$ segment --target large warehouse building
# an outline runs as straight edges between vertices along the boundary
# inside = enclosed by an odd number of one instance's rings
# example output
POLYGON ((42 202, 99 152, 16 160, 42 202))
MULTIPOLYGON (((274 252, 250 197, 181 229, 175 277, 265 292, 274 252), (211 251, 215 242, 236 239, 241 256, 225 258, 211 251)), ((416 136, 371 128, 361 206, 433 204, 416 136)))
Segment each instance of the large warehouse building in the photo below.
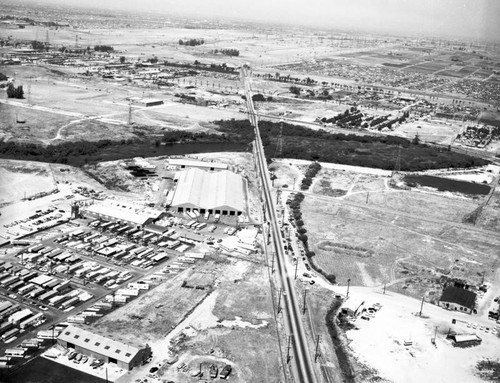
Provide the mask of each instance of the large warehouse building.
POLYGON ((161 211, 141 206, 134 205, 119 201, 112 201, 108 200, 90 205, 82 209, 82 213, 87 216, 93 218, 116 222, 124 223, 136 227, 141 227, 148 223, 149 223, 158 218, 162 213, 161 211))
POLYGON ((65 348, 71 349, 76 352, 102 360, 106 363, 116 363, 121 369, 130 370, 134 367, 140 365, 152 354, 151 349, 147 344, 143 345, 135 344, 127 340, 127 344, 120 340, 114 340, 109 335, 105 335, 98 333, 94 330, 90 331, 76 326, 69 326, 58 336, 58 343, 65 348))
POLYGON ((177 184, 171 206, 179 212, 191 211, 196 208, 202 214, 207 212, 211 214, 232 215, 239 215, 246 211, 246 199, 247 191, 246 180, 241 176, 229 171, 225 170, 214 172, 206 171, 196 168, 191 168, 185 171, 179 172, 176 174, 177 184))

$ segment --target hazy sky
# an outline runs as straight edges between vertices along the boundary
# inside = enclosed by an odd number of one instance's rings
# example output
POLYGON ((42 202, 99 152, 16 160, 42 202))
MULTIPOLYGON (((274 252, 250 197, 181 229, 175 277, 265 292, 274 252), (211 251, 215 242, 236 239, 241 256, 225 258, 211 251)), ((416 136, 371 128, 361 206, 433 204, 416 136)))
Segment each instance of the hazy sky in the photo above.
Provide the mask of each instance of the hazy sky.
POLYGON ((354 28, 379 32, 402 33, 406 32, 440 36, 444 35, 469 37, 475 39, 491 39, 500 40, 500 0, 494 0, 246 0, 83 0, 27 0, 33 2, 67 4, 98 7, 116 7, 124 9, 158 10, 164 12, 172 11, 179 14, 207 16, 221 18, 236 18, 244 20, 294 23, 339 29, 354 28))

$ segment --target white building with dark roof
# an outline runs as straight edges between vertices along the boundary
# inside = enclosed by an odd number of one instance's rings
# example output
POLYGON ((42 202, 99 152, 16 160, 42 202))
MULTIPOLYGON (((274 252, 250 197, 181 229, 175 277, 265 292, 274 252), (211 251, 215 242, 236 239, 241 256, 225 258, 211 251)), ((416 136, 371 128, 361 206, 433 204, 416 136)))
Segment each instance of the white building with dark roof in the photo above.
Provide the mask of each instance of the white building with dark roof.
POLYGON ((117 339, 107 334, 101 333, 94 329, 72 326, 70 325, 61 332, 57 340, 60 345, 76 352, 102 360, 106 363, 116 363, 121 369, 130 370, 134 367, 140 365, 152 354, 151 349, 147 344, 143 345, 127 340, 117 339))
POLYGON ((202 214, 207 212, 211 214, 232 215, 239 215, 246 211, 247 187, 245 179, 239 175, 229 171, 225 170, 214 172, 205 171, 197 168, 191 168, 185 171, 179 172, 176 175, 177 184, 171 206, 179 212, 191 211, 196 208, 202 214))

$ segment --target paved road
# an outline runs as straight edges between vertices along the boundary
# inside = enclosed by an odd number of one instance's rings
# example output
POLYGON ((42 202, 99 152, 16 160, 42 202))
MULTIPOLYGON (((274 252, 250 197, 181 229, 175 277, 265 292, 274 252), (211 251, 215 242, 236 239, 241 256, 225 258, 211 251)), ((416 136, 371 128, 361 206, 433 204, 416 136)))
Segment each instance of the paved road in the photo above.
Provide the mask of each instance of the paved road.
POLYGON ((286 258, 283 247, 283 241, 278 224, 278 220, 276 214, 276 210, 270 187, 271 183, 258 127, 258 120, 253 106, 251 89, 247 76, 248 69, 243 68, 241 73, 244 84, 250 121, 255 129, 255 150, 257 157, 256 159, 262 183, 262 191, 264 199, 270 232, 272 235, 273 249, 275 250, 277 267, 283 293, 282 300, 284 304, 284 308, 283 313, 285 321, 285 328, 290 336, 290 343, 292 350, 291 358, 294 378, 295 381, 304 383, 315 382, 316 378, 310 358, 308 345, 305 333, 303 328, 301 315, 295 291, 295 284, 292 272, 290 277, 288 272, 286 258))

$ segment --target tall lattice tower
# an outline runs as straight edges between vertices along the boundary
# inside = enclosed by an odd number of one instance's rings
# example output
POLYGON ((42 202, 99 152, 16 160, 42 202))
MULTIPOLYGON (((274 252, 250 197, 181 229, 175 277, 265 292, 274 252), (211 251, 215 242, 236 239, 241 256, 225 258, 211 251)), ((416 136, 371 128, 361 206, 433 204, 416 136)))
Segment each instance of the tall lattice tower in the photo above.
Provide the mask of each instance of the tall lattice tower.
POLYGON ((46 34, 45 43, 47 48, 48 48, 50 43, 49 36, 49 32, 50 31, 46 30, 46 34))
POLYGON ((274 156, 274 158, 279 158, 283 156, 283 120, 280 120, 280 125, 279 134, 277 140, 276 148, 274 156))
POLYGON ((393 176, 397 174, 401 171, 401 145, 398 147, 398 151, 395 163, 394 171, 392 172, 392 176, 393 176))
POLYGON ((132 106, 131 102, 129 102, 128 119, 128 125, 131 125, 132 123, 132 106))
POLYGON ((28 105, 31 105, 32 104, 31 93, 31 78, 28 83, 27 90, 27 101, 28 105))

